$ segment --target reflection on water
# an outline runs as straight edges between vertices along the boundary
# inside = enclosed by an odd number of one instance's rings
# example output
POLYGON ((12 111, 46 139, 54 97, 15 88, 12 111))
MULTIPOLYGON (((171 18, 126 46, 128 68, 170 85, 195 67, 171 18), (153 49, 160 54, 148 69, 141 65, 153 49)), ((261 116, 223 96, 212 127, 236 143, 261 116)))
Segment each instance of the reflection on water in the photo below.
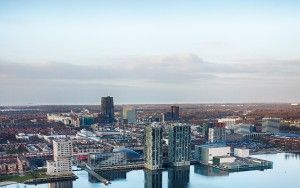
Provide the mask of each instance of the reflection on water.
POLYGON ((190 173, 190 168, 188 165, 187 167, 183 167, 171 168, 168 169, 168 187, 171 188, 183 188, 187 187, 188 183, 189 183, 190 173))
POLYGON ((291 159, 295 159, 300 160, 300 153, 285 153, 285 158, 286 160, 291 159))
MULTIPOLYGON (((274 163, 273 169, 269 169, 264 171, 249 171, 233 173, 228 176, 228 173, 213 168, 197 165, 193 165, 188 168, 171 168, 161 171, 153 171, 135 170, 127 172, 123 171, 116 171, 104 174, 100 174, 107 178, 112 179, 123 179, 120 181, 112 181, 108 187, 113 188, 142 188, 140 187, 149 188, 187 188, 185 187, 194 188, 239 188, 242 186, 243 188, 264 187, 280 188, 284 187, 289 188, 299 188, 300 154, 289 154, 281 153, 276 154, 258 155, 254 157, 264 159, 275 162, 274 163), (215 178, 207 177, 209 176, 213 176, 215 178)), ((59 182, 48 184, 29 185, 21 184, 17 184, 7 185, 6 188, 52 188, 92 188, 107 187, 101 183, 91 183, 97 181, 85 171, 75 171, 74 173, 79 177, 76 181, 70 182, 59 182)))
POLYGON ((162 171, 159 170, 153 171, 144 170, 144 176, 145 180, 144 187, 147 188, 162 188, 162 171))
POLYGON ((88 181, 91 183, 96 183, 101 182, 99 180, 89 173, 88 174, 88 181))
POLYGON ((106 179, 108 179, 110 181, 124 179, 126 179, 126 173, 129 171, 120 170, 122 171, 110 171, 100 172, 99 174, 106 179))
MULTIPOLYGON (((97 172, 99 175, 106 179, 110 181, 124 179, 126 179, 126 173, 129 171, 125 171, 121 170, 122 171, 107 171, 97 172)), ((99 180, 89 173, 88 174, 88 179, 90 183, 96 183, 100 182, 99 180)))
POLYGON ((194 168, 194 173, 206 176, 229 176, 229 172, 220 170, 220 169, 215 168, 202 165, 195 165, 194 168))
POLYGON ((59 182, 55 182, 51 183, 48 184, 48 188, 73 188, 73 182, 71 181, 63 181, 59 182))

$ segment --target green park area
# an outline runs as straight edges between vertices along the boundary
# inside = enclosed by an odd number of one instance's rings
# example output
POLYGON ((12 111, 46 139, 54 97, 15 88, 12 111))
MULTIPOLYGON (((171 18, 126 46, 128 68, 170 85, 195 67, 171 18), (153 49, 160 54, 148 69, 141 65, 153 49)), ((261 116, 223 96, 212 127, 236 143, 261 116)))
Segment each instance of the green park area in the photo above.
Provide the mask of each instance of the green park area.
POLYGON ((46 171, 44 170, 36 170, 38 171, 29 172, 23 173, 25 174, 17 175, 10 175, 0 176, 0 182, 9 181, 15 182, 22 183, 27 180, 31 179, 42 178, 46 178, 50 176, 46 175, 46 171))

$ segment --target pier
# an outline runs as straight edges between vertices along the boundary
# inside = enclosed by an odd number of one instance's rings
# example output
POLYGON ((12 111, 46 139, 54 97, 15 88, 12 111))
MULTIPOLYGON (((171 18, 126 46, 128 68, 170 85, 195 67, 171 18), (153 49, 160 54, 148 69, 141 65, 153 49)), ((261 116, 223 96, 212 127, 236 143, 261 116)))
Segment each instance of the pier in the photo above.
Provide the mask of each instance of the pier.
POLYGON ((87 168, 84 169, 91 175, 97 179, 101 182, 105 184, 106 185, 110 184, 111 182, 100 175, 94 171, 87 168))
POLYGON ((107 171, 122 170, 130 170, 143 169, 144 167, 144 163, 140 163, 136 164, 131 164, 116 166, 111 166, 101 167, 101 169, 93 169, 96 171, 107 171))
POLYGON ((200 164, 211 167, 219 169, 223 171, 233 172, 244 171, 258 170, 271 169, 273 166, 273 162, 265 160, 254 158, 250 157, 244 158, 237 157, 235 162, 231 163, 226 163, 218 165, 211 164, 199 161, 200 164))
POLYGON ((24 181, 24 184, 37 184, 48 183, 62 181, 73 181, 79 178, 76 175, 72 174, 73 175, 59 176, 53 176, 45 178, 37 178, 24 181))

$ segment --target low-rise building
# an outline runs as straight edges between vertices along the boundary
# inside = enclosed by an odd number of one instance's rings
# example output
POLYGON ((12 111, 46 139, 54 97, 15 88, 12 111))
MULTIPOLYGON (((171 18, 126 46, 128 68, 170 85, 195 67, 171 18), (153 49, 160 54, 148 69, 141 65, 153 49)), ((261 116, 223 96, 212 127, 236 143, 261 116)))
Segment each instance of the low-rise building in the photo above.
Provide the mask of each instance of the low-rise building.
POLYGON ((126 165, 127 163, 126 154, 123 152, 111 152, 109 153, 90 153, 88 156, 88 168, 92 169, 99 169, 102 167, 117 166, 122 165, 126 165))
POLYGON ((47 174, 50 175, 63 175, 72 174, 72 168, 71 170, 72 163, 71 165, 71 160, 67 159, 63 160, 53 161, 47 161, 47 174))
POLYGON ((27 159, 23 156, 3 156, 1 157, 0 158, 0 175, 13 174, 22 173, 29 169, 29 163, 27 159))
POLYGON ((201 161, 205 163, 212 163, 213 157, 218 156, 230 156, 231 150, 232 149, 228 146, 226 146, 215 144, 210 144, 206 145, 200 145, 195 147, 195 159, 199 161, 201 161))
POLYGON ((281 123, 281 119, 279 118, 263 118, 262 121, 262 132, 267 133, 278 133, 279 131, 279 130, 281 123))
POLYGON ((244 158, 249 157, 249 149, 241 148, 234 148, 234 156, 239 157, 240 157, 244 158))
POLYGON ((214 157, 213 158, 213 163, 214 165, 218 165, 228 163, 226 164, 231 163, 235 162, 235 159, 237 158, 230 156, 216 156, 214 157))
POLYGON ((250 124, 249 124, 239 123, 241 124, 237 124, 234 128, 234 133, 241 134, 250 134, 254 128, 254 125, 250 124))
POLYGON ((219 123, 223 123, 225 124, 225 128, 228 129, 233 129, 237 123, 237 122, 241 120, 241 118, 236 116, 232 117, 228 117, 219 119, 218 120, 219 123))

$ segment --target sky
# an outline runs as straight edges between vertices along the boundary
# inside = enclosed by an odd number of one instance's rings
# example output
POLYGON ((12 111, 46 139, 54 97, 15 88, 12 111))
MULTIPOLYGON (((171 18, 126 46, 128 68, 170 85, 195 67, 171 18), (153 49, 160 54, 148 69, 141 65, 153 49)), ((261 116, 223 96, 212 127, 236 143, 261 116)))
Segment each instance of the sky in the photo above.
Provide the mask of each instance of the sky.
POLYGON ((101 96, 112 95, 116 104, 139 103, 230 103, 253 102, 300 102, 300 1, 263 0, 241 1, 228 0, 192 1, 152 1, 114 0, 108 1, 94 0, 76 1, 0 0, 0 105, 49 104, 99 104, 101 96))

